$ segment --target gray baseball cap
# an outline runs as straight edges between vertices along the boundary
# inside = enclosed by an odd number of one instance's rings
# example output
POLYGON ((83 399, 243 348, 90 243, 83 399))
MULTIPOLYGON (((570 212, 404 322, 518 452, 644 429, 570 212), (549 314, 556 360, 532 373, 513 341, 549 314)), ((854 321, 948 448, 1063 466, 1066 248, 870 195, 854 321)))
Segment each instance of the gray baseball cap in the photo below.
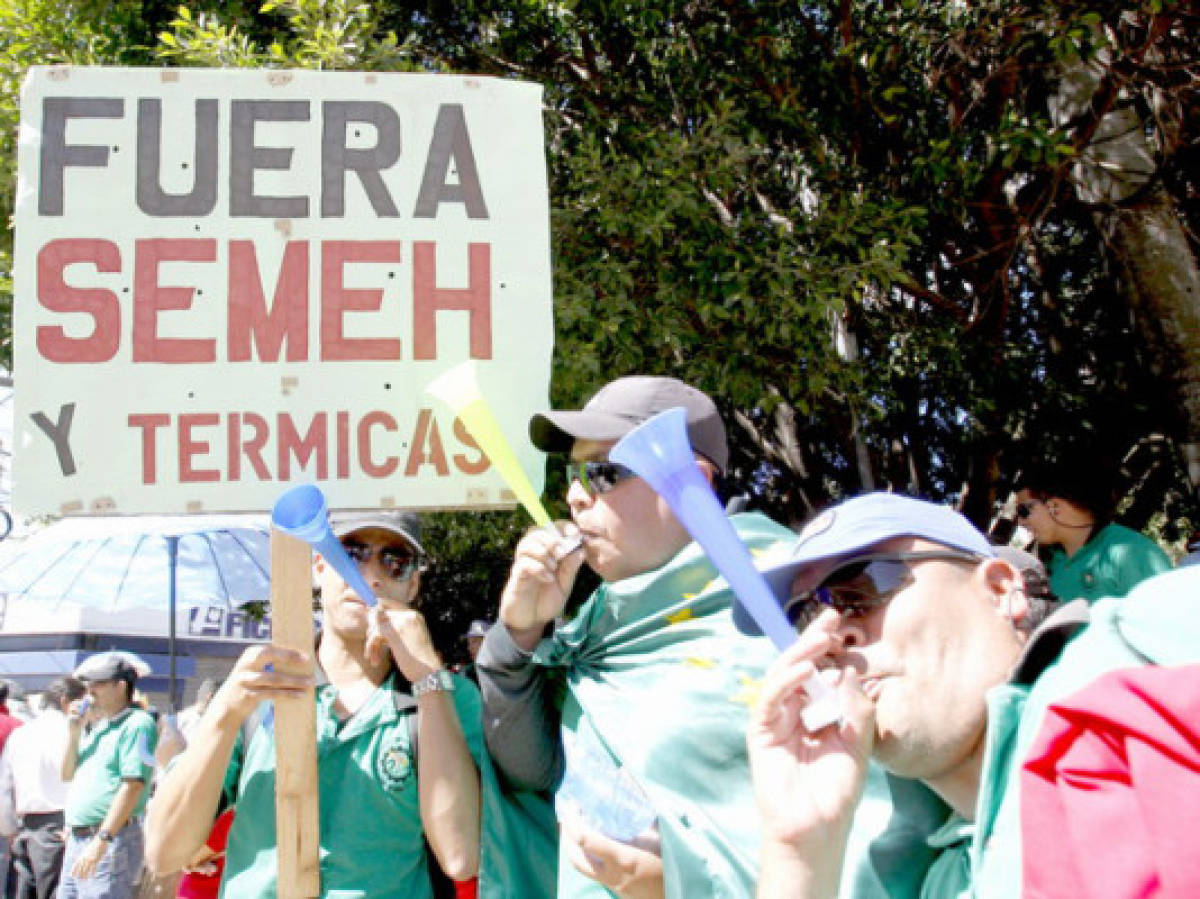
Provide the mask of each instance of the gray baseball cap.
MULTIPOLYGON (((789 601, 792 582, 800 569, 822 560, 856 554, 886 540, 901 537, 921 538, 985 558, 995 557, 996 552, 985 536, 966 518, 951 508, 899 494, 877 492, 859 496, 827 509, 807 524, 787 551, 782 553, 770 553, 756 562, 780 606, 789 601)), ((757 635, 762 631, 738 600, 733 607, 734 622, 742 632, 757 635)))
POLYGON ((617 440, 654 415, 675 407, 683 407, 687 413, 687 430, 692 449, 712 462, 723 471, 728 463, 728 448, 724 426, 715 404, 706 394, 674 378, 658 376, 627 376, 611 382, 602 388, 578 411, 549 411, 536 414, 530 419, 529 432, 533 444, 545 452, 569 452, 575 440, 617 440))
POLYGON ((376 528, 390 532, 402 538, 408 543, 422 556, 427 555, 419 541, 420 529, 419 519, 415 513, 406 511, 400 512, 377 511, 379 512, 335 512, 330 515, 330 526, 335 536, 340 538, 354 531, 370 528, 376 528))

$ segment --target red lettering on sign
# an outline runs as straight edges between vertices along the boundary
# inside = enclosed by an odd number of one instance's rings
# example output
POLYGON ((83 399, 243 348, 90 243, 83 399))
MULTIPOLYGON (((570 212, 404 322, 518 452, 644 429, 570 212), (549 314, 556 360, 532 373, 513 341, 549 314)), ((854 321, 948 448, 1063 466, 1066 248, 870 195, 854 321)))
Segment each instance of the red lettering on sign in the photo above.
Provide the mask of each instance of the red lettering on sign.
POLYGON ((63 278, 65 267, 77 263, 91 263, 98 272, 120 272, 121 260, 119 246, 105 239, 54 239, 42 247, 37 257, 37 297, 42 306, 54 312, 67 313, 81 312, 92 316, 94 324, 92 334, 85 338, 69 338, 63 328, 55 326, 39 326, 36 331, 36 344, 39 354, 48 361, 59 363, 99 363, 108 361, 116 355, 120 339, 120 304, 117 295, 109 290, 70 287, 63 278))
MULTIPOLYGON (((399 451, 400 425, 391 413, 381 410, 366 411, 361 417, 344 409, 316 412, 303 431, 290 412, 275 412, 271 419, 254 412, 153 413, 129 414, 128 427, 140 430, 143 484, 158 484, 157 461, 158 441, 165 436, 167 451, 176 453, 179 483, 238 482, 253 475, 260 481, 290 482, 296 469, 305 470, 316 480, 328 480, 330 453, 337 453, 337 479, 364 476, 377 480, 394 477, 404 462, 406 477, 425 476, 421 466, 431 465, 437 477, 450 477, 453 473, 433 409, 418 409, 406 460, 399 451), (219 465, 212 449, 224 439, 227 464, 219 465), (274 472, 267 466, 267 455, 278 465, 274 472), (226 431, 206 434, 203 429, 222 428, 226 431)), ((454 443, 451 448, 454 470, 469 477, 483 473, 492 465, 462 423, 456 420, 453 427, 454 443)))
POLYGON ((129 414, 127 423, 132 427, 142 427, 142 462, 143 484, 156 484, 156 429, 170 425, 171 418, 168 414, 129 414))
POLYGON ((202 414, 180 414, 178 418, 179 437, 178 444, 179 479, 180 483, 215 482, 220 480, 220 469, 203 469, 195 467, 194 458, 198 455, 207 455, 210 450, 210 443, 193 435, 194 428, 213 427, 220 425, 220 416, 216 413, 204 413, 202 414))
POLYGON ((449 470, 436 420, 429 409, 420 409, 410 445, 411 447, 404 474, 410 477, 418 473, 419 467, 424 464, 432 464, 440 477, 449 476, 449 470))
POLYGON ((316 457, 316 479, 326 480, 328 472, 327 420, 326 413, 322 412, 315 414, 306 434, 301 438, 289 414, 282 412, 277 415, 278 479, 285 482, 291 479, 291 459, 293 455, 298 465, 303 470, 315 454, 316 457))
POLYGON ((382 478, 390 476, 399 468, 399 457, 389 455, 380 463, 374 462, 371 451, 372 445, 370 430, 375 425, 382 426, 386 431, 396 432, 399 428, 394 418, 386 412, 375 411, 366 414, 358 425, 357 434, 359 463, 364 473, 371 477, 382 478))
POLYGON ((258 360, 274 362, 279 360, 282 344, 287 343, 286 361, 305 361, 308 354, 308 286, 309 254, 307 241, 291 241, 286 245, 269 310, 266 302, 264 289, 253 241, 236 241, 229 242, 228 301, 228 357, 231 362, 252 361, 251 342, 258 349, 258 360))
POLYGON ((397 360, 401 358, 401 343, 399 339, 383 338, 348 338, 344 336, 343 317, 348 312, 376 312, 380 310, 384 292, 380 289, 351 289, 344 286, 344 266, 350 262, 398 263, 401 259, 399 242, 381 242, 327 241, 322 244, 322 283, 320 335, 322 360, 397 360))
POLYGON ((216 361, 216 343, 214 339, 185 338, 159 338, 158 333, 158 314, 164 311, 180 311, 190 309, 196 292, 194 287, 161 286, 158 280, 160 263, 177 261, 192 262, 213 262, 216 258, 216 241, 211 239, 143 239, 135 242, 133 337, 133 362, 190 363, 203 363, 216 361))
POLYGON ((435 360, 437 351, 436 315, 440 310, 469 312, 470 357, 474 359, 492 359, 490 245, 485 243, 470 243, 468 249, 469 271, 469 285, 466 289, 437 287, 435 243, 426 241, 416 241, 413 248, 413 332, 414 360, 435 360))
POLYGON ((350 475, 350 435, 349 412, 339 411, 336 416, 337 466, 337 479, 348 479, 350 475))
POLYGON ((269 429, 266 420, 261 416, 252 412, 230 413, 227 417, 227 451, 230 481, 237 481, 241 479, 241 456, 245 455, 259 480, 270 480, 271 476, 262 456, 262 451, 269 437, 269 429), (241 434, 242 422, 253 430, 253 435, 243 441, 241 434))
POLYGON ((456 454, 452 457, 456 467, 461 473, 469 475, 477 475, 487 470, 491 465, 490 459, 482 451, 460 418, 455 417, 453 428, 453 432, 458 441, 477 453, 476 458, 472 460, 464 454, 456 454))

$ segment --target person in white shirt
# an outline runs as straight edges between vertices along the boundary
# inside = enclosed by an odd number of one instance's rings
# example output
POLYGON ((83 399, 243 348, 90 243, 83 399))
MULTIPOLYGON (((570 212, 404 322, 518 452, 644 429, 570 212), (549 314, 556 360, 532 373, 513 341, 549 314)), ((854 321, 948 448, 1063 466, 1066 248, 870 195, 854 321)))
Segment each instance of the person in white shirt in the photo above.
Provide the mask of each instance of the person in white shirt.
POLYGON ((16 877, 15 899, 49 899, 56 894, 65 847, 63 836, 64 811, 69 785, 61 778, 61 763, 69 737, 66 709, 86 693, 83 683, 70 676, 53 680, 42 697, 42 710, 35 718, 12 733, 0 754, 0 820, 6 835, 15 835, 12 845, 12 862, 16 877))
POLYGON ((190 739, 192 730, 203 714, 216 691, 218 684, 214 679, 206 678, 198 687, 195 702, 183 710, 178 717, 178 729, 186 741, 190 739))

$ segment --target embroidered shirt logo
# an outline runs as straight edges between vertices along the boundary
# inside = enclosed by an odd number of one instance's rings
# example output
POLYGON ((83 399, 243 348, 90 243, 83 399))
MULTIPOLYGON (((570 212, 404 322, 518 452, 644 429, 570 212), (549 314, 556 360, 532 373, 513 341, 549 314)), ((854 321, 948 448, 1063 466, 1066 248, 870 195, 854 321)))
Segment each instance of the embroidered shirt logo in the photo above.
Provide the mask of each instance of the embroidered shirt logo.
POLYGON ((378 773, 380 781, 387 792, 401 792, 413 774, 413 759, 408 742, 402 733, 395 733, 390 746, 381 753, 378 763, 378 773))

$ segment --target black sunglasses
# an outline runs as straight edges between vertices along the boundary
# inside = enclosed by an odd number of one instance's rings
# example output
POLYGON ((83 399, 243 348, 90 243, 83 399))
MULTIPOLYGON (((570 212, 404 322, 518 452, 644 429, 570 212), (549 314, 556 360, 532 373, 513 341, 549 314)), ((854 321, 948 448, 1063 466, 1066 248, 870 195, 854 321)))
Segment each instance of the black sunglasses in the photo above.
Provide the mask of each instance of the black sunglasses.
POLYGON ((783 607, 783 611, 797 631, 802 631, 827 607, 831 607, 845 617, 861 617, 884 605, 912 581, 911 564, 932 559, 976 564, 982 557, 971 553, 946 549, 939 550, 864 554, 844 561, 828 574, 816 588, 793 595, 783 607))
POLYGON ((568 484, 578 479, 585 491, 594 496, 607 492, 623 481, 638 476, 632 470, 620 464, 607 461, 581 461, 567 463, 567 472, 568 484))
POLYGON ((1032 513, 1033 507, 1035 503, 1039 503, 1042 501, 1034 499, 1026 503, 1017 503, 1015 507, 1016 514, 1019 519, 1028 519, 1032 513))
MULTIPOLYGON (((379 550, 378 555, 381 566, 389 578, 398 581, 406 580, 416 571, 419 563, 419 557, 409 549, 403 547, 389 546, 379 550)), ((371 546, 355 540, 342 540, 341 544, 351 560, 360 567, 368 562, 375 551, 371 546)))

